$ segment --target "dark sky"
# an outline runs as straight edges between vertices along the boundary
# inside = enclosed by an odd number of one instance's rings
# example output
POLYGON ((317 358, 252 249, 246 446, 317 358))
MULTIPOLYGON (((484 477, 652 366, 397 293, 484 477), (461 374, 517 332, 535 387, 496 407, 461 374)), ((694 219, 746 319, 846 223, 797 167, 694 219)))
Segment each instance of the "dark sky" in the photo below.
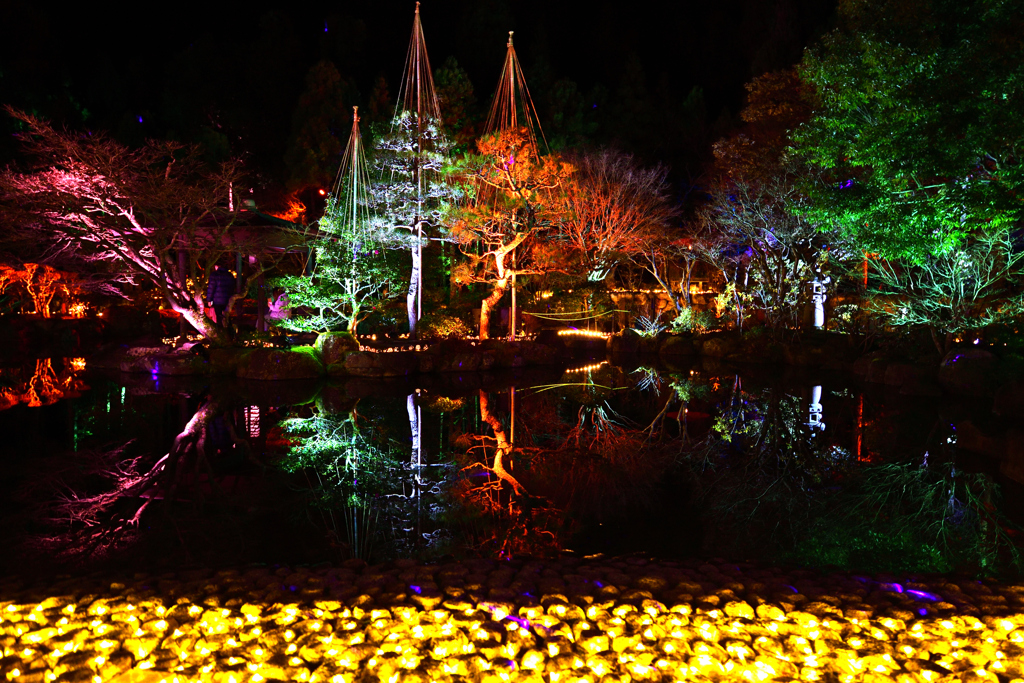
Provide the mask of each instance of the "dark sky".
MULTIPOLYGON (((377 76, 384 76, 394 97, 410 33, 414 2, 403 0, 311 2, 183 2, 119 6, 116 12, 95 3, 73 4, 54 12, 52 5, 22 0, 0 2, 0 103, 33 110, 70 126, 104 129, 129 142, 149 136, 183 135, 188 105, 201 101, 243 112, 266 123, 264 156, 269 160, 284 147, 306 72, 320 59, 329 58, 366 98, 377 76)), ((486 106, 498 77, 508 30, 515 30, 517 49, 536 99, 545 99, 543 89, 558 79, 572 79, 587 99, 603 93, 602 106, 621 108, 602 120, 595 144, 617 143, 650 158, 660 148, 652 132, 651 110, 668 114, 696 87, 702 89, 707 138, 721 132, 712 125, 733 118, 742 105, 743 84, 757 74, 798 62, 803 48, 830 25, 835 0, 720 0, 659 3, 626 0, 584 3, 561 0, 425 0, 421 10, 428 47, 435 69, 451 54, 468 73, 481 105, 486 106)), ((674 142, 665 142, 667 162, 674 163, 695 152, 672 151, 674 142)), ((9 159, 13 148, 8 139, 0 149, 0 155, 9 159)))

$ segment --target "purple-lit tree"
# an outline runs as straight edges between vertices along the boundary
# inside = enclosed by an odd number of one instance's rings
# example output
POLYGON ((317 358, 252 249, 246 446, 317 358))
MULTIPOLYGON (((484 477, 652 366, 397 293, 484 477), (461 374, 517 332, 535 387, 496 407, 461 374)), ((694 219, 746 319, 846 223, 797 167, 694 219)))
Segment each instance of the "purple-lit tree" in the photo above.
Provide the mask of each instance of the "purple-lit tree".
MULTIPOLYGON (((200 148, 172 142, 149 141, 139 149, 130 149, 101 134, 82 134, 58 130, 39 118, 7 108, 23 127, 21 139, 31 161, 27 171, 7 169, 0 173, 0 201, 9 225, 46 244, 49 259, 77 260, 106 266, 127 281, 154 285, 169 305, 206 337, 223 342, 226 332, 204 314, 207 276, 218 261, 231 252, 260 253, 260 236, 235 225, 237 214, 230 210, 232 192, 241 179, 241 165, 236 159, 212 168, 202 161, 200 148)), ((252 282, 264 271, 259 264, 248 276, 252 282)))

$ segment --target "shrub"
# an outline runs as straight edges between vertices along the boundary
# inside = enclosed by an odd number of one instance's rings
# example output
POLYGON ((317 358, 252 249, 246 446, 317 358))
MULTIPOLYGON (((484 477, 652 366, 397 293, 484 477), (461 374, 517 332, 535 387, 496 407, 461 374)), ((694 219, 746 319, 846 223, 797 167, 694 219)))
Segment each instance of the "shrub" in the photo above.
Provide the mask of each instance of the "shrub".
POLYGON ((418 338, 426 341, 456 338, 465 338, 471 336, 473 332, 466 323, 456 316, 441 312, 426 313, 419 321, 416 328, 418 338))
POLYGON ((644 316, 638 316, 635 320, 633 328, 640 336, 647 337, 654 337, 666 329, 668 326, 660 322, 661 312, 652 317, 644 316))
POLYGON ((711 331, 719 327, 717 319, 711 311, 698 311, 689 306, 681 309, 679 313, 670 323, 671 330, 678 333, 682 332, 703 333, 711 331))

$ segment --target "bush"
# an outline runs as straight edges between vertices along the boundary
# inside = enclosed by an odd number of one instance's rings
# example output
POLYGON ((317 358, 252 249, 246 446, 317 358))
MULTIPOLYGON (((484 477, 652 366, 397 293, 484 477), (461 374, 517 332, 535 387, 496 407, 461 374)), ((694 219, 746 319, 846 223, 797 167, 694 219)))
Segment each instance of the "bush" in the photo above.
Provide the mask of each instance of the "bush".
POLYGON ((681 309, 679 313, 670 323, 672 331, 678 333, 685 332, 702 334, 719 328, 718 320, 711 311, 697 311, 691 307, 686 307, 681 309))
POLYGON ((457 317, 443 312, 426 313, 417 323, 417 335, 419 339, 426 341, 457 338, 464 338, 472 336, 473 332, 466 323, 457 317))

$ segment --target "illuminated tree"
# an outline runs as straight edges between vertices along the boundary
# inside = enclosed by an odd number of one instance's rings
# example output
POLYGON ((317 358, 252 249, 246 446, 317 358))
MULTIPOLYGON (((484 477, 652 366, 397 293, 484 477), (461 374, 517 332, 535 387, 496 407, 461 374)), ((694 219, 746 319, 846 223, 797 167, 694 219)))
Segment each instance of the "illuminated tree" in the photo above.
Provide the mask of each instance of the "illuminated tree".
POLYGON ((61 272, 45 264, 27 263, 20 269, 0 264, 0 294, 10 286, 20 284, 31 299, 35 308, 34 312, 44 318, 52 317, 51 303, 55 296, 62 294, 68 298, 79 292, 76 274, 61 272))
POLYGON ((791 132, 809 118, 814 102, 812 89, 792 70, 764 74, 747 84, 748 98, 741 115, 746 125, 740 132, 714 144, 716 174, 709 197, 698 213, 704 227, 694 247, 704 260, 722 273, 740 325, 746 308, 762 312, 769 327, 791 326, 798 322, 799 303, 806 300, 807 284, 818 275, 839 275, 837 267, 848 257, 846 244, 834 232, 826 234, 806 214, 808 199, 798 187, 800 179, 808 180, 814 172, 790 154, 791 132))
POLYGON ((816 88, 820 102, 812 118, 795 136, 802 156, 826 172, 807 184, 813 201, 806 210, 813 221, 842 230, 865 249, 889 258, 905 256, 920 261, 930 254, 945 252, 978 230, 1013 230, 1024 217, 1024 164, 1020 152, 1024 139, 1024 42, 1024 17, 1016 0, 963 3, 957 0, 844 0, 839 3, 840 27, 804 56, 800 74, 816 88))
POLYGON ((806 284, 817 275, 827 275, 847 257, 839 237, 825 235, 795 211, 805 200, 786 175, 775 175, 759 183, 737 182, 712 190, 710 200, 700 211, 706 226, 705 239, 713 235, 711 242, 699 245, 706 261, 717 267, 734 290, 734 298, 743 302, 737 308, 750 308, 764 313, 766 324, 773 328, 798 323, 798 303, 806 299, 806 284))
MULTIPOLYGON (((240 165, 234 161, 211 168, 202 161, 200 149, 171 142, 151 141, 139 149, 129 149, 101 134, 83 135, 57 130, 38 118, 8 109, 27 129, 21 139, 34 164, 29 172, 6 170, 0 174, 0 193, 12 226, 34 235, 59 257, 101 265, 106 264, 121 277, 134 282, 143 281, 155 286, 169 305, 205 336, 223 341, 227 332, 205 316, 206 278, 220 258, 234 252, 261 253, 261 238, 233 229, 236 216, 227 205, 233 188, 241 178, 240 165)), ((248 277, 253 283, 267 267, 259 264, 248 277)))
POLYGON ((589 282, 605 280, 625 257, 646 251, 647 245, 668 229, 677 212, 671 204, 665 179, 667 168, 642 169, 630 155, 608 150, 598 152, 580 155, 573 159, 574 174, 563 186, 562 196, 565 203, 565 217, 560 223, 558 236, 570 245, 574 253, 580 257, 589 282))
POLYGON ((342 326, 354 333, 359 322, 374 304, 388 296, 397 277, 385 254, 384 245, 394 241, 390 230, 381 228, 371 206, 370 183, 359 127, 359 115, 356 107, 349 139, 342 160, 337 182, 329 198, 325 212, 318 225, 318 234, 310 244, 315 259, 311 275, 290 276, 277 279, 275 284, 286 289, 292 309, 309 311, 278 321, 279 326, 299 330, 328 331, 342 326))
POLYGON ((435 119, 426 118, 421 123, 414 112, 404 111, 393 119, 389 130, 376 139, 371 163, 373 180, 370 190, 376 215, 374 233, 377 239, 388 248, 407 250, 412 255, 406 301, 410 333, 415 333, 419 317, 420 293, 423 275, 423 247, 428 240, 454 241, 446 226, 451 205, 465 194, 463 189, 449 178, 449 156, 450 146, 437 126, 435 119))
POLYGON ((995 324, 1012 320, 1024 312, 1024 254, 1008 231, 995 229, 991 231, 980 231, 961 244, 941 254, 923 259, 918 262, 878 260, 872 262, 878 285, 874 290, 866 308, 889 326, 906 329, 923 328, 928 330, 938 353, 943 356, 951 350, 955 337, 995 324))
POLYGON ((440 105, 430 65, 417 2, 409 47, 395 115, 388 132, 378 139, 373 157, 376 182, 373 187, 375 209, 382 220, 377 232, 389 247, 408 249, 411 255, 411 266, 406 301, 409 334, 415 337, 417 322, 422 313, 423 267, 423 249, 433 230, 435 240, 447 238, 441 218, 449 201, 461 194, 447 179, 444 166, 451 147, 442 131, 440 105))
POLYGON ((572 174, 572 166, 553 156, 538 157, 532 137, 526 127, 505 130, 478 141, 479 156, 472 161, 472 178, 476 183, 476 197, 472 203, 460 211, 452 229, 466 260, 454 275, 458 281, 484 283, 490 287, 490 292, 481 303, 480 338, 488 338, 491 313, 508 289, 513 275, 539 274, 544 271, 530 265, 529 248, 539 235, 553 232, 561 221, 564 209, 557 191, 572 174), (514 265, 509 257, 517 251, 514 265))

